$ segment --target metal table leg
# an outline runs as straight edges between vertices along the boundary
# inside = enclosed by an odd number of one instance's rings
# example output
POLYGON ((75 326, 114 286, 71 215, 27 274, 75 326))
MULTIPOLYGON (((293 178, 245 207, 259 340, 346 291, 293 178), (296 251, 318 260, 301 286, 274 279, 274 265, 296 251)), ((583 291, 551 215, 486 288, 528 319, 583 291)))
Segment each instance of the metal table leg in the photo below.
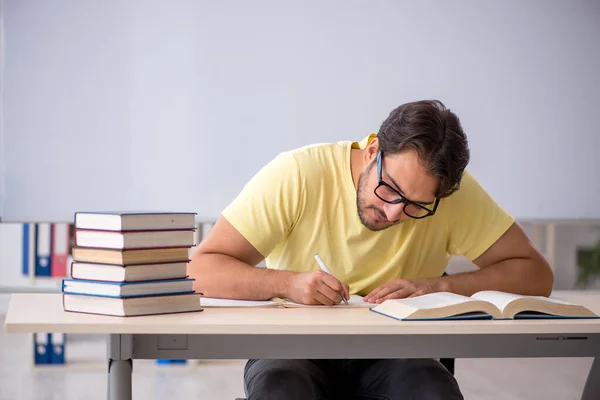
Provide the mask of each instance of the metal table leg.
POLYGON ((596 357, 593 362, 586 381, 581 399, 584 400, 591 400, 600 399, 600 358, 596 357))
POLYGON ((107 396, 108 400, 132 400, 132 371, 133 335, 128 335, 110 334, 108 340, 107 346, 108 364, 108 374, 107 385, 108 391, 107 396))

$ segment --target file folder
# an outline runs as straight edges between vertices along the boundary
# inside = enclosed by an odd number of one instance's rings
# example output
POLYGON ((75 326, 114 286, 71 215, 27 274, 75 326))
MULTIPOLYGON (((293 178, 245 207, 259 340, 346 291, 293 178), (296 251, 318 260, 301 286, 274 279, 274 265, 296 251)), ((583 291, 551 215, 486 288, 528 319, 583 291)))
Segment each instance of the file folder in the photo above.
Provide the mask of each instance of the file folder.
POLYGON ((69 225, 66 223, 52 223, 52 233, 51 272, 51 276, 58 277, 67 277, 67 261, 70 251, 69 225))
POLYGON ((51 223, 38 223, 36 229, 36 242, 35 247, 36 251, 35 264, 35 276, 51 276, 51 250, 52 240, 51 223))
POLYGON ((33 347, 34 345, 34 362, 36 365, 41 364, 50 364, 49 333, 36 333, 33 335, 34 339, 33 347))
POLYGON ((35 233, 36 229, 35 224, 29 223, 24 223, 22 227, 22 275, 27 276, 34 273, 35 267, 35 233))
POLYGON ((65 343, 66 335, 63 333, 51 333, 51 345, 50 364, 65 364, 65 343))

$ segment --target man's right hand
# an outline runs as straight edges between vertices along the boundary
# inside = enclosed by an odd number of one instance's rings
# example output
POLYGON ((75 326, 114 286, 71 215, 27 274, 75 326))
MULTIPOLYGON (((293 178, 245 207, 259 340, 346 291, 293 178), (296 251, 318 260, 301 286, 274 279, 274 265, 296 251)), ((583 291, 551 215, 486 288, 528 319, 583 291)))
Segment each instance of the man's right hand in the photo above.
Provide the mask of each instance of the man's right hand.
POLYGON ((320 270, 316 270, 311 272, 293 274, 290 279, 287 296, 291 300, 297 303, 313 305, 320 304, 331 306, 342 302, 342 293, 345 297, 347 301, 350 297, 349 290, 349 286, 341 282, 331 275, 320 270))

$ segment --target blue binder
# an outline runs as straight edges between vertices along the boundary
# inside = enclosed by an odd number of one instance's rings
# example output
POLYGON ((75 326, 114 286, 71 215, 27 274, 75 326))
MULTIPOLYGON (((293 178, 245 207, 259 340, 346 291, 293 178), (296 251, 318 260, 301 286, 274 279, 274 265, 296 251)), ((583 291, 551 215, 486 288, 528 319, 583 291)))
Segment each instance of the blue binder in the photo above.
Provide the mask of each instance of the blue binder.
POLYGON ((51 347, 50 362, 52 364, 65 364, 65 345, 66 335, 63 333, 51 333, 51 344, 50 349, 51 347))
POLYGON ((51 362, 50 351, 51 353, 50 340, 50 334, 46 333, 35 333, 33 336, 34 358, 34 362, 36 365, 43 364, 50 364, 51 362))
POLYGON ((25 276, 29 276, 30 270, 34 268, 35 259, 35 224, 25 223, 21 226, 23 227, 22 234, 22 274, 25 276))
POLYGON ((52 238, 51 223, 38 223, 36 227, 35 242, 35 276, 51 276, 51 260, 52 238))
POLYGON ((163 365, 182 364, 186 364, 188 360, 184 359, 157 359, 156 362, 159 365, 163 365))

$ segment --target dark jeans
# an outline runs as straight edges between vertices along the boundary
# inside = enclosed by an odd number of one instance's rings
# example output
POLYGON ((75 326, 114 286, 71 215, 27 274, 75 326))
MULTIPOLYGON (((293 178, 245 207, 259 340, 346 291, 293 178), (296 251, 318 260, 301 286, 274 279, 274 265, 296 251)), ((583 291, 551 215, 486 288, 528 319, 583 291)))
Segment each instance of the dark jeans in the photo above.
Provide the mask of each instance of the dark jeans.
POLYGON ((413 399, 425 400, 434 399, 464 399, 453 375, 439 362, 433 359, 391 359, 373 360, 369 359, 293 360, 263 359, 247 361, 244 372, 244 386, 248 400, 294 399, 305 400, 347 399, 352 400, 380 400, 413 399))

